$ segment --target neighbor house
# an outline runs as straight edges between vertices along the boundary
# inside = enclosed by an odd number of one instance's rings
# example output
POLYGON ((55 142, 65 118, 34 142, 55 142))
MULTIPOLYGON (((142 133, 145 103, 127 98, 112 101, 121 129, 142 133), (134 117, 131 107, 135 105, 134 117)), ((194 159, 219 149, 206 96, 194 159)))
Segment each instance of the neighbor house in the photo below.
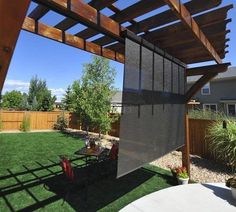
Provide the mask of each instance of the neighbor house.
POLYGON ((114 113, 121 113, 122 105, 122 91, 117 91, 113 96, 111 102, 111 112, 114 113))
MULTIPOLYGON (((236 116, 236 67, 230 67, 227 72, 221 73, 219 74, 202 88, 192 99, 200 103, 197 108, 205 109, 209 109, 215 111, 220 111, 225 112, 225 114, 232 116, 236 116)), ((188 80, 188 87, 189 87, 200 78, 198 77, 193 76, 195 77, 189 77, 188 80)))

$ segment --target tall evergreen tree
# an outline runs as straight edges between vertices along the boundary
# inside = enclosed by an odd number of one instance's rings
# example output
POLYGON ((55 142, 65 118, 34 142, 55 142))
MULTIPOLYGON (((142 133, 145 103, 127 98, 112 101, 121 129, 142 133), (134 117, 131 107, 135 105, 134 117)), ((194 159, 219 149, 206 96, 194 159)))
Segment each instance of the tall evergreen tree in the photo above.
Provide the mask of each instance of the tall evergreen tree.
POLYGON ((20 110, 29 110, 30 108, 28 102, 28 95, 25 93, 23 93, 22 96, 22 100, 20 106, 20 110))
POLYGON ((51 111, 56 100, 56 96, 52 96, 51 92, 47 87, 46 81, 40 79, 36 76, 31 79, 30 84, 28 96, 28 102, 32 109, 32 110, 45 111, 51 111))
POLYGON ((62 108, 67 111, 73 111, 73 101, 74 103, 73 96, 73 92, 71 88, 71 86, 68 86, 63 98, 62 99, 62 108))

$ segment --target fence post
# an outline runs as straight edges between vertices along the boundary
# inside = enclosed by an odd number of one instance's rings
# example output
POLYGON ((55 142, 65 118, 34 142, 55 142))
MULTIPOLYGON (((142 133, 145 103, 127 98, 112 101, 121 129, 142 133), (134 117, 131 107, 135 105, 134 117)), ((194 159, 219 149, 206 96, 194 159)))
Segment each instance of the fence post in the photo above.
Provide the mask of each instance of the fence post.
POLYGON ((189 120, 187 112, 185 115, 185 144, 182 149, 182 166, 186 167, 187 171, 189 175, 190 178, 190 145, 189 128, 189 120))

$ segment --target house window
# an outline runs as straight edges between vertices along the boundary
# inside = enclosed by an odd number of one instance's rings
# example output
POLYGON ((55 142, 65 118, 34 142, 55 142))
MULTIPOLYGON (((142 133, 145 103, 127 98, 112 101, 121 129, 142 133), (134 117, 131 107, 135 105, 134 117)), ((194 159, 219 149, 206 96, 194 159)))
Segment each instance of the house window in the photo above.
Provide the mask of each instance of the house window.
POLYGON ((201 92, 202 95, 210 95, 210 83, 208 83, 203 86, 205 87, 202 87, 201 92))
POLYGON ((203 109, 206 110, 217 111, 217 104, 203 104, 203 109))
POLYGON ((227 104, 227 114, 230 116, 236 116, 236 105, 234 104, 227 104))

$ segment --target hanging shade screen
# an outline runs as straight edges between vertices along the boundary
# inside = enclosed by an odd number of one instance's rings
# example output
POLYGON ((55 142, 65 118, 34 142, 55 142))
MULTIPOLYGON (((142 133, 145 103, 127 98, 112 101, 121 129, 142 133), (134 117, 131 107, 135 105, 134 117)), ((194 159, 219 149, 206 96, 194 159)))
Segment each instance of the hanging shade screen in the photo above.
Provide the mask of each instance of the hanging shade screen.
POLYGON ((185 109, 184 98, 186 78, 185 77, 185 68, 183 64, 174 59, 169 56, 164 56, 163 52, 148 48, 138 43, 126 37, 126 55, 122 101, 123 105, 120 127, 120 140, 118 166, 118 170, 117 177, 120 177, 176 149, 184 144, 185 138, 185 132, 184 121, 185 109))

